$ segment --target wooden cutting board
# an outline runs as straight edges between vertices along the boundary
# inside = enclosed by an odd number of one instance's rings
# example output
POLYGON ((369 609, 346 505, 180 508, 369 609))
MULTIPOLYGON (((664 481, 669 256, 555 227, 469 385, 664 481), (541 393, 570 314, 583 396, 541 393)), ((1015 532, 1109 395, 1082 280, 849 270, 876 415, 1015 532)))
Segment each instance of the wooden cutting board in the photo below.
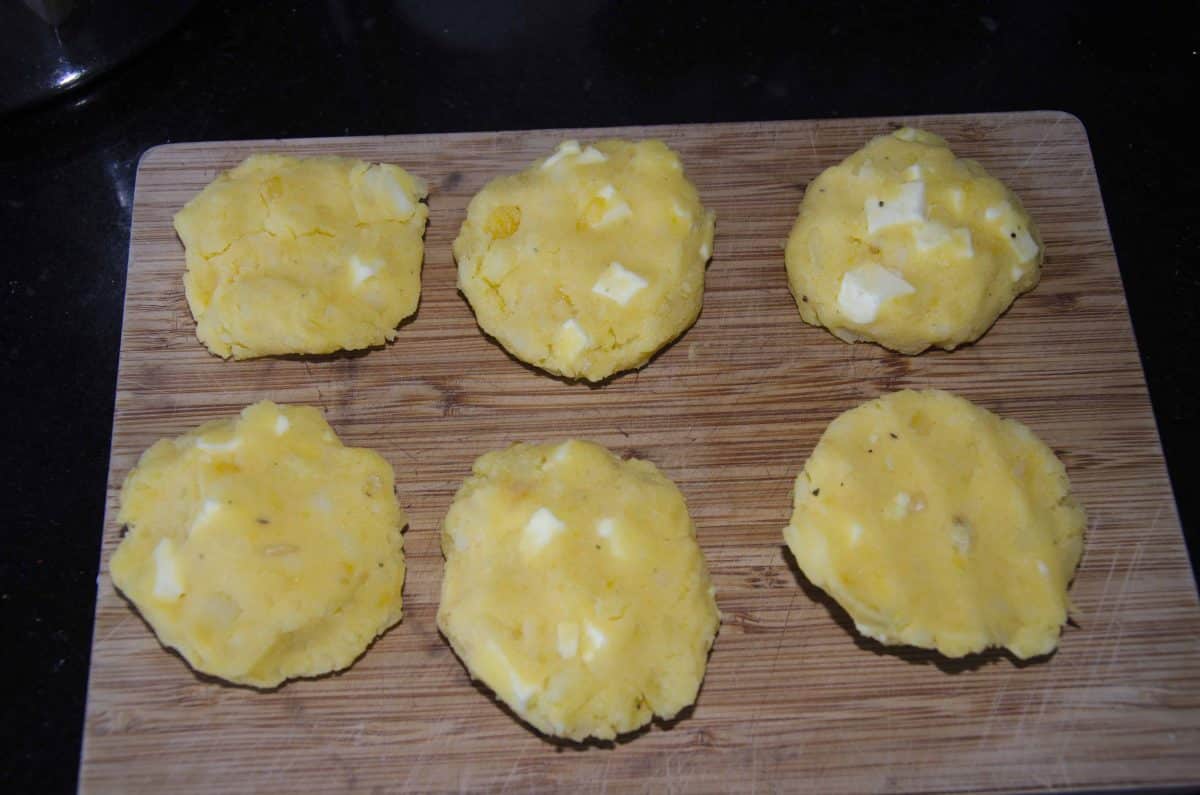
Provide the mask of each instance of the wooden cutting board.
POLYGON ((87 792, 462 790, 647 790, 962 791, 1200 782, 1200 611, 1140 366, 1085 131, 1072 115, 1040 113, 166 145, 148 152, 138 169, 81 782, 87 792), (437 530, 454 492, 477 455, 517 440, 546 440, 571 434, 653 461, 678 483, 691 507, 724 615, 699 701, 684 717, 606 747, 548 742, 519 723, 470 680, 434 626, 442 565, 437 530), (111 584, 107 565, 120 531, 114 522, 119 484, 146 446, 264 398, 321 406, 346 444, 377 448, 396 468, 398 492, 409 516, 405 618, 347 672, 260 693, 196 677, 176 654, 166 652, 111 584), (1082 564, 1073 587, 1074 621, 1053 658, 1024 665, 994 653, 951 662, 926 651, 885 648, 856 636, 845 613, 803 578, 783 550, 781 530, 791 514, 791 483, 829 420, 862 401, 903 387, 948 389, 1030 426, 1060 454, 1090 519, 1082 564), (491 176, 521 168, 567 137, 611 136, 660 136, 676 149, 719 223, 702 316, 693 328, 642 370, 597 388, 554 380, 518 363, 478 331, 469 307, 457 292, 450 248, 469 199, 491 176), (399 163, 432 185, 421 308, 393 345, 364 354, 222 362, 198 344, 182 290, 183 251, 171 227, 172 214, 221 171, 264 149, 302 155, 335 154, 399 163), (787 288, 781 248, 808 180, 901 121, 932 129, 1014 188, 1040 225, 1048 248, 1043 279, 980 342, 955 352, 906 357, 868 345, 849 345, 801 322, 787 288))

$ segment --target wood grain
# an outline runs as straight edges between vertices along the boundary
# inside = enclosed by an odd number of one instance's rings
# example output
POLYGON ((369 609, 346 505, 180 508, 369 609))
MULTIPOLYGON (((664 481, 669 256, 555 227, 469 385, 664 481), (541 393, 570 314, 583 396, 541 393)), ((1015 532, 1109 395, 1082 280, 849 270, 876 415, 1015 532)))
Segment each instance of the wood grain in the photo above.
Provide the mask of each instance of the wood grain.
POLYGON ((1085 131, 1066 113, 1024 113, 919 119, 1014 188, 1040 225, 1048 251, 1043 280, 972 347, 910 358, 865 345, 848 345, 801 323, 786 285, 781 249, 807 181, 878 134, 910 118, 167 145, 148 152, 138 170, 81 782, 87 792, 467 790, 801 790, 814 792, 1051 789, 1200 782, 1200 610, 1142 376, 1085 131), (516 721, 470 681, 434 626, 441 568, 437 529, 455 489, 477 455, 515 440, 546 440, 570 434, 654 461, 679 484, 692 510, 716 585, 723 621, 697 707, 671 726, 655 726, 611 747, 550 744, 516 721), (410 517, 405 619, 345 673, 260 693, 203 680, 162 647, 110 584, 107 564, 120 532, 113 522, 118 488, 139 453, 152 443, 263 398, 321 406, 346 443, 377 448, 396 468, 399 494, 410 517), (888 650, 854 635, 843 612, 801 578, 783 551, 781 531, 790 514, 790 484, 825 426, 836 414, 886 390, 932 386, 949 389, 1030 426, 1060 453, 1090 518, 1083 561, 1072 591, 1075 620, 1052 659, 1022 666, 995 654, 952 663, 917 649, 888 650), (661 137, 675 147, 719 223, 702 316, 694 327, 644 369, 596 388, 554 380, 525 367, 480 333, 456 285, 450 246, 470 197, 493 175, 522 167, 564 138, 616 135, 661 137), (393 345, 362 355, 221 362, 198 344, 182 291, 183 252, 171 226, 171 215, 223 169, 261 150, 348 155, 398 163, 431 181, 421 310, 393 345))

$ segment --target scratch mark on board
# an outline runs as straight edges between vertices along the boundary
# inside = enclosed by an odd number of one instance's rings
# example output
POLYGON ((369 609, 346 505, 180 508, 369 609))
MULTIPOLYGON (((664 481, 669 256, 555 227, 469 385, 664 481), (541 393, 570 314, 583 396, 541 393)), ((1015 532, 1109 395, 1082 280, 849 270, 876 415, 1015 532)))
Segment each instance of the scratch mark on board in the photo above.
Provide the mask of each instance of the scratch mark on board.
POLYGON ((1064 117, 1058 117, 1045 133, 1033 149, 1029 153, 1016 170, 1014 177, 1019 176, 1027 166, 1038 154, 1044 145, 1062 121, 1064 117))

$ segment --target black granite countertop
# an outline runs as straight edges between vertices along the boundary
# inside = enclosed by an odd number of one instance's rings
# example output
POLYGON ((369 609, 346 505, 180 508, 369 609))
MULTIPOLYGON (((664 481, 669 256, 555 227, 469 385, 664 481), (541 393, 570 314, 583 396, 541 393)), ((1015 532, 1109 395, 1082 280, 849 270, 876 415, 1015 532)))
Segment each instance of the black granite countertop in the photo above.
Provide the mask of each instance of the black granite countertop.
POLYGON ((1188 119, 1200 81, 1196 19, 1169 18, 1123 4, 1110 11, 1095 3, 951 3, 947 5, 830 3, 814 11, 797 3, 501 2, 225 2, 202 2, 145 52, 75 92, 0 117, 0 365, 2 374, 3 546, 0 556, 0 625, 7 664, 0 722, 0 778, 8 792, 73 789, 79 752, 135 169, 140 154, 153 145, 178 141, 1048 109, 1074 112, 1087 127, 1178 504, 1195 559, 1200 502, 1195 491, 1200 421, 1194 400, 1200 341, 1200 165, 1188 119))

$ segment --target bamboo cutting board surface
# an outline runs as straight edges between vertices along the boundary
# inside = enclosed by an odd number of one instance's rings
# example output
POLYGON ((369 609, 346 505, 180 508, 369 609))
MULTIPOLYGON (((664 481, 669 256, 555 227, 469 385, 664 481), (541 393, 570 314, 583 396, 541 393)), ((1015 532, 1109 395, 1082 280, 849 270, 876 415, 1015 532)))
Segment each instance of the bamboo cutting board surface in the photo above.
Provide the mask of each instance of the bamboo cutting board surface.
POLYGON ((1069 114, 1043 113, 167 145, 148 152, 138 170, 81 780, 87 792, 482 790, 960 791, 1200 783, 1200 610, 1153 421, 1084 128, 1069 114), (550 440, 570 434, 658 463, 685 493, 710 565, 723 618, 698 704, 681 718, 605 747, 551 743, 525 728, 471 681, 434 626, 441 573, 438 528, 454 492, 478 455, 516 440, 550 440), (264 398, 321 406, 346 444, 377 448, 396 468, 398 494, 409 515, 404 619, 346 672, 261 693, 197 677, 157 640, 112 587, 107 564, 120 533, 114 522, 119 485, 146 446, 264 398), (948 389, 1030 426, 1060 454, 1089 517, 1085 553, 1072 590, 1074 618, 1053 658, 1025 665, 993 653, 952 662, 918 649, 889 650, 857 636, 843 611, 802 578, 783 550, 781 531, 791 513, 791 483, 829 420, 862 401, 903 387, 948 389), (555 380, 519 364, 481 334, 456 285, 450 247, 471 196, 493 175, 520 169, 568 136, 588 140, 611 135, 661 137, 674 147, 719 222, 702 315, 694 327, 643 369, 597 388, 555 380), (183 250, 171 227, 172 214, 221 171, 264 149, 302 155, 337 154, 400 164, 432 184, 421 307, 393 345, 364 354, 222 363, 198 343, 182 290, 183 250), (915 123, 945 136, 960 155, 974 157, 1015 190, 1040 225, 1048 250, 1042 283, 1018 302, 979 343, 954 352, 907 357, 867 345, 849 345, 801 322, 786 284, 781 250, 807 181, 898 122, 915 123))

